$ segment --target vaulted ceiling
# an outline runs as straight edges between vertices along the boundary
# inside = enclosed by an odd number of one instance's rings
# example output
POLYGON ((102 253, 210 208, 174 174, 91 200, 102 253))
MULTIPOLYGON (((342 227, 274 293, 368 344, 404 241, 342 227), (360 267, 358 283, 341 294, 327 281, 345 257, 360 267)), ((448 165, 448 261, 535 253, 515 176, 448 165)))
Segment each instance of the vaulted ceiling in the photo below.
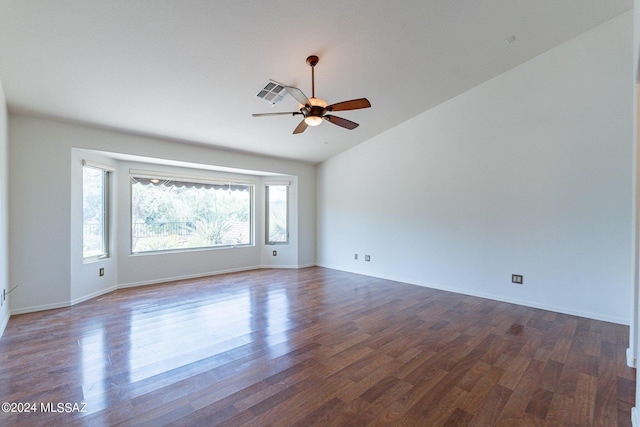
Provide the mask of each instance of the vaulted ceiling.
POLYGON ((256 1, 240 0, 209 1, 183 0, 0 0, 0 76, 10 112, 51 118, 192 143, 318 163, 407 120, 634 7, 632 0, 390 0, 304 2, 289 0, 256 1), (269 78, 299 88, 311 97, 311 73, 304 59, 312 53, 321 57, 315 73, 315 95, 330 103, 362 97, 368 97, 373 108, 336 114, 360 124, 355 130, 347 130, 326 122, 299 135, 292 135, 300 116, 251 117, 252 113, 297 110, 297 103, 290 95, 274 106, 255 96, 269 78))

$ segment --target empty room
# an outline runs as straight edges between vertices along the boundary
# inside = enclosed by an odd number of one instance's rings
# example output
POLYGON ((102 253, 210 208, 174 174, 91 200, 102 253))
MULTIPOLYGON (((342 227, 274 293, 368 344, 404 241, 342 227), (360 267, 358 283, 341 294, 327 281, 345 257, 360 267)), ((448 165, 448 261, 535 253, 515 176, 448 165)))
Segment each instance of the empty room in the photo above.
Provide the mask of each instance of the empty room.
POLYGON ((0 1, 0 426, 640 426, 636 380, 640 296, 637 121, 640 5, 630 0, 454 1, 449 0, 344 2, 147 0, 0 1))

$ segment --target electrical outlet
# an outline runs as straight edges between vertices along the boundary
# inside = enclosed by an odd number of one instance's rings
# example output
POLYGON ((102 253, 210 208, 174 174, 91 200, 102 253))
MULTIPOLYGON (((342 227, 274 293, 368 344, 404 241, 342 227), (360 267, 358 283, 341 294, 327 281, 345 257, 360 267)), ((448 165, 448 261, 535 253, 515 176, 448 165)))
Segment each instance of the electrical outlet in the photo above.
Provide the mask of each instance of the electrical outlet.
POLYGON ((518 284, 522 285, 523 283, 523 275, 513 274, 512 275, 512 283, 518 284))
POLYGON ((272 252, 272 256, 277 256, 277 250, 273 250, 272 252))
POLYGON ((102 276, 100 277, 104 276, 104 268, 100 268, 99 271, 99 276, 102 276))
POLYGON ((365 260, 366 262, 370 262, 371 258, 370 255, 365 255, 365 260))
POLYGON ((358 254, 356 254, 358 253, 354 254, 354 259, 357 260, 358 260, 358 254))

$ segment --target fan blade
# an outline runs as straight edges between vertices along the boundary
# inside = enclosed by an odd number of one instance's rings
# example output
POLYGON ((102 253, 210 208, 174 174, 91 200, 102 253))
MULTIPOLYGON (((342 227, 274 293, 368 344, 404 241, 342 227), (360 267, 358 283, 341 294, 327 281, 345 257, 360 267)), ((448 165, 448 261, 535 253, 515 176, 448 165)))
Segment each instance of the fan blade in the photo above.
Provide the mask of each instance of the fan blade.
POLYGON ((306 95, 299 89, 294 87, 286 86, 285 88, 289 94, 301 104, 304 105, 310 105, 310 102, 306 95))
POLYGON ((329 115, 325 115, 323 118, 334 124, 350 130, 354 129, 359 126, 359 124, 343 118, 335 116, 329 115))
POLYGON ((293 134, 297 134, 301 133, 305 131, 308 125, 307 124, 303 119, 298 126, 294 129, 293 134))
POLYGON ((299 112, 275 112, 273 113, 255 113, 251 115, 254 117, 272 116, 283 115, 291 115, 302 114, 299 112))
POLYGON ((333 104, 326 107, 326 111, 339 111, 352 110, 366 108, 372 107, 371 106, 370 102, 365 98, 360 98, 333 104))

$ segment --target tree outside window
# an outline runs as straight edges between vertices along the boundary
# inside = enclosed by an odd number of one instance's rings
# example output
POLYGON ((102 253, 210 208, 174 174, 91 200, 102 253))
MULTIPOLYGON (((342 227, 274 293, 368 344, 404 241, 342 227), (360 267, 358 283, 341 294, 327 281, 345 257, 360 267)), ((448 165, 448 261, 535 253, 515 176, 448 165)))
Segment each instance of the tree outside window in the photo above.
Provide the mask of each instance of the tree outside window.
POLYGON ((252 186, 241 184, 222 184, 191 182, 184 180, 154 178, 131 176, 131 195, 132 253, 217 247, 239 246, 252 244, 251 208, 252 204, 252 186))
POLYGON ((102 258, 108 257, 108 171, 90 166, 83 166, 83 259, 102 258))
POLYGON ((266 241, 267 244, 284 244, 288 243, 289 236, 288 225, 288 201, 289 185, 281 184, 270 184, 265 187, 266 211, 266 228, 267 232, 266 241))

